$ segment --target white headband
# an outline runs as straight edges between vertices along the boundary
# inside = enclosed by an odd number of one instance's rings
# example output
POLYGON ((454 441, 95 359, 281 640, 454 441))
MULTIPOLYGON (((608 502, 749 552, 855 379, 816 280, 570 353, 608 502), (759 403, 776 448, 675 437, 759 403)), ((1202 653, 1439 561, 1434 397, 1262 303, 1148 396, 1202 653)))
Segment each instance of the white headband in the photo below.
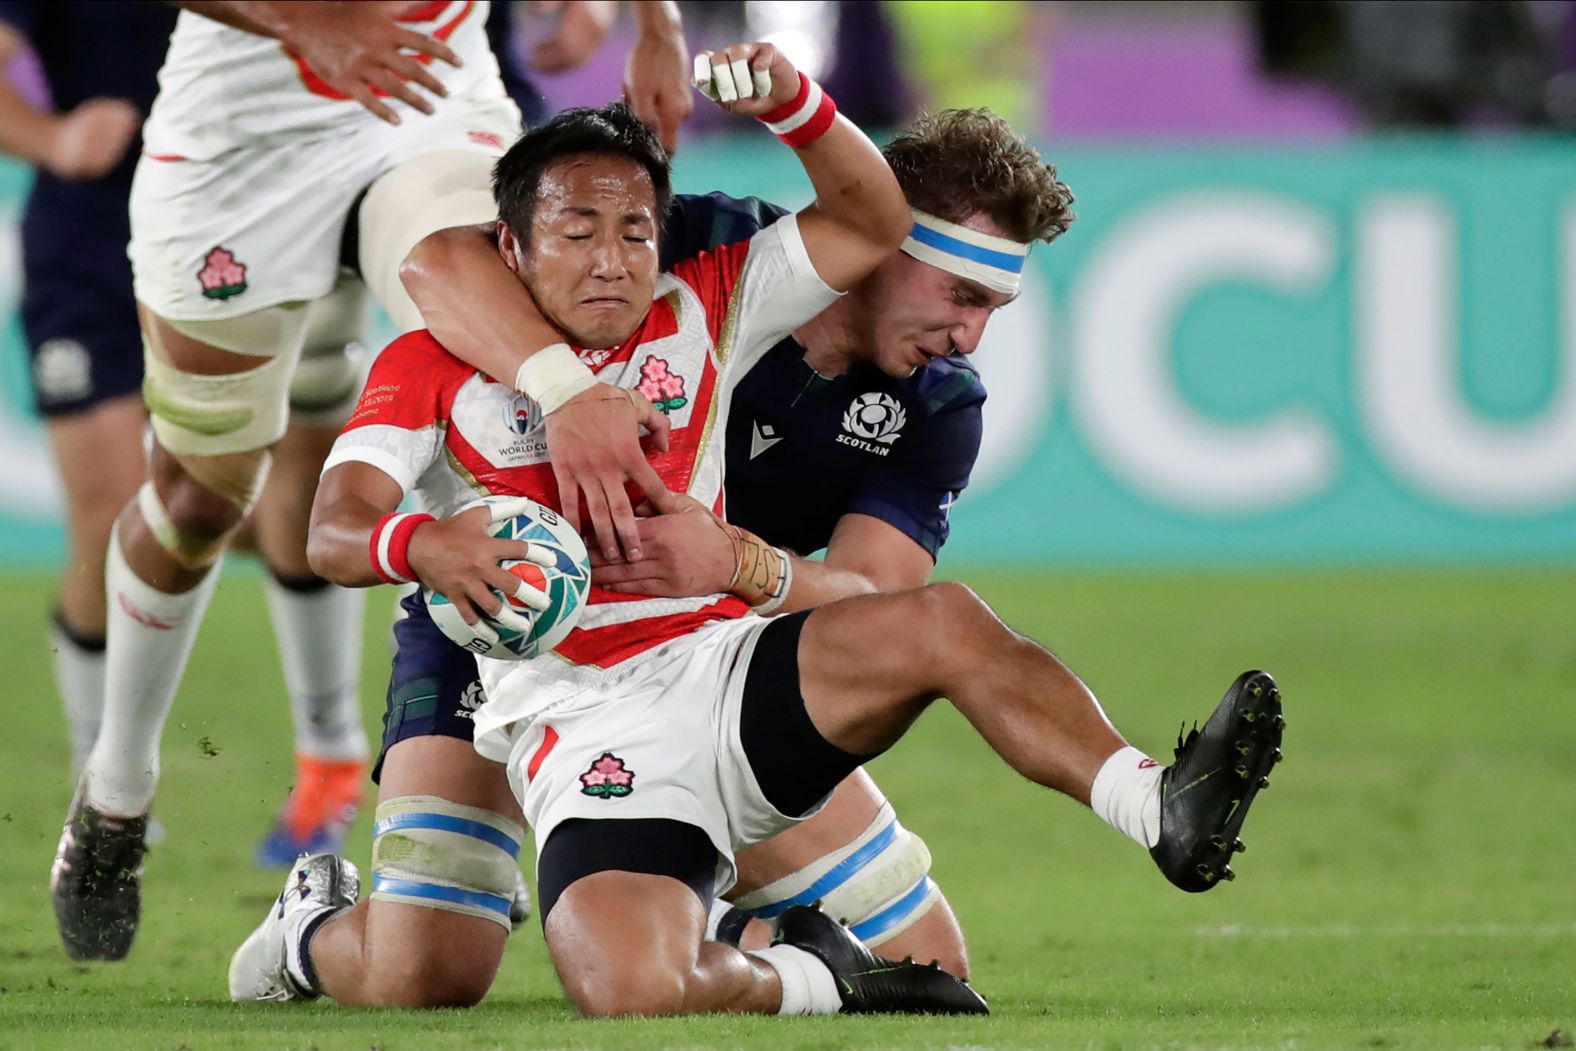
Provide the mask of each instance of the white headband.
POLYGON ((991 290, 1007 294, 1016 294, 1019 290, 1021 273, 1030 245, 970 229, 915 209, 910 209, 916 224, 900 249, 915 259, 978 282, 991 290))

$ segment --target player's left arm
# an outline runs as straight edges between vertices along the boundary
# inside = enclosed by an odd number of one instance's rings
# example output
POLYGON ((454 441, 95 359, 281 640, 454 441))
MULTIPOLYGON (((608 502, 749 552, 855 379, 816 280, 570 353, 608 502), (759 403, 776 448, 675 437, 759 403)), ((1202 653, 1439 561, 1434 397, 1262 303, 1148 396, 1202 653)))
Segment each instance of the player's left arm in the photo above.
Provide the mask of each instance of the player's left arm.
POLYGON ((623 87, 625 98, 640 120, 656 132, 665 149, 671 154, 677 151, 679 128, 693 111, 694 102, 689 89, 689 67, 680 11, 674 0, 655 2, 635 2, 628 5, 637 26, 637 39, 626 60, 623 87))
POLYGON ((634 562, 608 562, 593 554, 593 575, 598 585, 614 591, 651 597, 690 597, 732 592, 764 614, 790 612, 857 595, 919 587, 928 580, 935 561, 929 552, 912 538, 881 518, 853 512, 839 518, 823 560, 806 559, 720 518, 690 497, 675 494, 658 515, 640 520, 643 558, 634 562))
POLYGON ((852 286, 898 249, 913 223, 904 195, 883 155, 857 126, 836 113, 835 103, 811 80, 800 73, 774 45, 764 43, 739 43, 715 52, 702 52, 695 57, 695 85, 727 111, 760 118, 796 153, 816 193, 816 200, 798 213, 798 231, 810 261, 822 282, 840 292, 852 286))
MULTIPOLYGON (((125 99, 101 97, 86 99, 66 113, 53 113, 46 107, 35 105, 7 76, 0 76, 0 152, 34 164, 65 180, 94 179, 107 175, 120 161, 135 138, 142 119, 135 106, 125 99)), ((28 45, 25 22, 32 4, 0 3, 0 67, 7 67, 28 45)))

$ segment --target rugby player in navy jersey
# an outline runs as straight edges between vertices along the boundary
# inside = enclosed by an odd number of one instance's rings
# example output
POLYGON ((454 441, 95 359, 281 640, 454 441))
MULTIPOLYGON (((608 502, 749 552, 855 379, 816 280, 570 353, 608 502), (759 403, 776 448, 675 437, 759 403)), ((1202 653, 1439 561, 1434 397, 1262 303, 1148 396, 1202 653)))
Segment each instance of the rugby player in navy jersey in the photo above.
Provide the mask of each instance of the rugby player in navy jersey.
MULTIPOLYGON (((1017 272, 935 252, 922 261, 911 244, 797 334, 774 347, 736 386, 730 412, 726 490, 729 522, 794 553, 792 587, 774 609, 787 612, 854 594, 910 588, 926 583, 948 531, 948 509, 966 485, 979 447, 984 389, 969 361, 992 311, 1014 296, 1017 272), (798 558, 825 548, 824 562, 798 558)), ((936 959, 956 975, 968 973, 964 938, 946 900, 928 875, 930 856, 921 838, 903 827, 870 777, 857 770, 815 818, 741 854, 734 898, 749 911, 714 908, 711 927, 720 937, 759 949, 771 932, 751 916, 772 920, 793 905, 817 900, 884 956, 936 959)), ((473 752, 471 719, 483 699, 474 659, 436 630, 419 596, 410 596, 399 624, 380 763, 381 797, 428 796, 520 819, 501 767, 473 752)), ((924 118, 883 150, 914 205, 1018 237, 993 236, 1020 267, 1029 241, 1055 239, 1071 220, 1071 194, 1034 150, 1000 118, 977 109, 924 118)), ((503 927, 468 903, 451 909, 435 899, 429 908, 385 908, 374 937, 370 920, 332 925, 313 945, 330 993, 343 1002, 436 1006, 477 1002, 489 987, 504 949, 503 927)), ((460 228, 426 239, 406 264, 407 286, 435 332, 450 331, 478 352, 500 345, 478 330, 500 306, 501 326, 528 325, 508 318, 508 305, 521 286, 498 261, 488 233, 460 228), (500 271, 510 284, 491 288, 500 271)), ((597 580, 636 594, 687 596, 729 590, 736 568, 734 547, 705 514, 654 516, 641 520, 643 559, 629 564, 598 558, 597 580)), ((764 201, 713 195, 676 197, 663 230, 662 267, 749 237, 787 212, 764 201)))

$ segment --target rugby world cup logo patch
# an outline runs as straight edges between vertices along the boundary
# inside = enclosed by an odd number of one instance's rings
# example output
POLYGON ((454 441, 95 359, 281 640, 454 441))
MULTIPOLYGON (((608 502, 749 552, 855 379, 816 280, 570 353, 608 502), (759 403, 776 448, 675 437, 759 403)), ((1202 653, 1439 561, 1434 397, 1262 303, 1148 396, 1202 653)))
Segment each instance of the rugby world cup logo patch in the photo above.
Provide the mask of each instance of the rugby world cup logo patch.
POLYGON ((538 404, 522 395, 517 395, 502 408, 505 424, 518 435, 525 435, 542 426, 543 417, 538 404))
POLYGON ((607 799, 626 797, 632 793, 635 773, 626 767, 623 760, 609 752, 604 752, 579 779, 582 783, 582 794, 607 799))
POLYGON ((867 392, 856 397, 844 413, 842 424, 845 433, 837 437, 838 442, 881 455, 887 455, 906 421, 906 412, 895 398, 882 392, 867 392))

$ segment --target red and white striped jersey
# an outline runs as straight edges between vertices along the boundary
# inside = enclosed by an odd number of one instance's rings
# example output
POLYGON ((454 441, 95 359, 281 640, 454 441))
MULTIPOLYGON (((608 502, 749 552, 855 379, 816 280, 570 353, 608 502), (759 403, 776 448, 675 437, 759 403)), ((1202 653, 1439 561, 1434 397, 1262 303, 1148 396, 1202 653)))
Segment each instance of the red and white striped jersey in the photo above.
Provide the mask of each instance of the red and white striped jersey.
MULTIPOLYGON (((156 156, 208 161, 230 149, 321 138, 379 118, 327 85, 304 60, 277 41, 184 10, 180 13, 159 78, 159 93, 142 133, 146 152, 156 156)), ((426 60, 429 69, 449 92, 444 99, 418 88, 439 110, 479 96, 501 99, 507 97, 485 34, 488 0, 412 0, 398 20, 411 30, 440 39, 458 54, 463 64, 457 68, 437 60, 426 60)), ((391 103, 408 125, 424 118, 402 102, 391 103)))
MULTIPOLYGON (((728 393, 732 385, 771 346, 829 305, 838 295, 821 282, 806 253, 794 217, 789 216, 745 241, 700 255, 659 278, 651 311, 633 337, 615 349, 578 352, 603 382, 640 390, 672 423, 669 451, 650 454, 654 467, 667 485, 721 512, 728 393)), ((434 515, 445 516, 483 495, 526 495, 552 508, 562 507, 548 458, 542 416, 534 402, 452 357, 426 330, 407 334, 385 349, 374 365, 360 403, 333 448, 324 470, 352 460, 375 466, 408 492, 415 491, 434 515)), ((561 679, 582 670, 589 676, 715 620, 743 616, 749 607, 729 594, 666 600, 617 594, 595 587, 594 578, 587 609, 579 625, 551 656, 523 662, 484 662, 484 678, 503 675, 561 679)), ((513 695, 543 696, 546 690, 526 688, 513 695)))

